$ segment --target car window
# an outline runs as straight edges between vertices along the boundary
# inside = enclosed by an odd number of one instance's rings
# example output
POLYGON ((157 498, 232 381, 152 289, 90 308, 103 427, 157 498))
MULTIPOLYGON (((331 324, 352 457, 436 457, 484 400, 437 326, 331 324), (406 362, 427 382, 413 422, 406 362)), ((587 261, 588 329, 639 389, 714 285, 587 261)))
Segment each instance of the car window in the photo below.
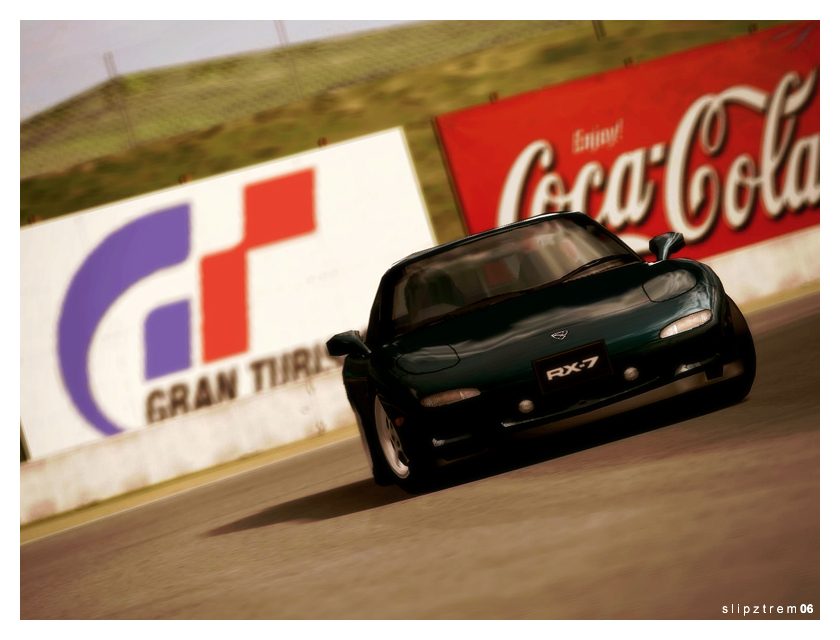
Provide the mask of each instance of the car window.
POLYGON ((506 232, 482 238, 407 264, 393 288, 387 312, 382 314, 382 319, 391 323, 389 334, 396 335, 430 321, 498 297, 544 286, 560 279, 590 262, 613 255, 636 256, 599 225, 590 220, 570 217, 551 219, 511 229, 506 232))

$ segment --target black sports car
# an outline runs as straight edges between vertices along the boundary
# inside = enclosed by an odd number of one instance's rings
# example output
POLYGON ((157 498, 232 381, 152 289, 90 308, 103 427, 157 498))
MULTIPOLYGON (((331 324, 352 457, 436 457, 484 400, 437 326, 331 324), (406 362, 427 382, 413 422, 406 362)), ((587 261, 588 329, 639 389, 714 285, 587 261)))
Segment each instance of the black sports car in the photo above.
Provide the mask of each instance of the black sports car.
POLYGON ((441 463, 459 459, 498 443, 506 434, 544 424, 577 425, 706 387, 727 400, 738 401, 749 393, 755 374, 755 351, 747 323, 713 271, 703 263, 669 256, 685 245, 681 233, 665 233, 649 241, 656 262, 646 262, 612 233, 583 213, 551 213, 529 219, 413 254, 390 268, 383 276, 373 304, 365 340, 355 330, 338 334, 326 343, 331 356, 346 355, 342 376, 377 482, 410 485, 428 478, 441 463))

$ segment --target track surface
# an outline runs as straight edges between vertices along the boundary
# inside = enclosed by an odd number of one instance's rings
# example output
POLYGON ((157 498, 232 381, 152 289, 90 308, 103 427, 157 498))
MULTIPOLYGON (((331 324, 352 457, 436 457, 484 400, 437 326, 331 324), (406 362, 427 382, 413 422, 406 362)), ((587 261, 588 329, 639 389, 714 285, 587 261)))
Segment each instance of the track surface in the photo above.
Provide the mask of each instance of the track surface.
POLYGON ((517 443, 502 456, 471 465, 437 491, 415 496, 373 484, 357 439, 333 445, 21 546, 21 618, 475 618, 742 618, 741 614, 722 614, 723 605, 814 605, 814 613, 771 617, 819 617, 819 324, 818 297, 750 317, 758 352, 758 375, 752 393, 746 402, 705 413, 685 403, 548 437, 517 443))

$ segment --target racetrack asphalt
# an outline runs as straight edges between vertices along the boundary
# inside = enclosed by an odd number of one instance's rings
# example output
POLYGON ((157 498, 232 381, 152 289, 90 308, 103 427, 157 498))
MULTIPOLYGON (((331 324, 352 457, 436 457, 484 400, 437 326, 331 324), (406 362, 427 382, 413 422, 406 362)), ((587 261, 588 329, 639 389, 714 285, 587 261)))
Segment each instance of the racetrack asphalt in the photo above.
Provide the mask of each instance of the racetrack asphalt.
POLYGON ((372 483, 359 440, 346 440, 21 545, 21 618, 812 618, 819 617, 819 300, 818 294, 748 316, 756 338, 759 371, 749 399, 733 406, 681 401, 545 437, 521 439, 495 455, 477 460, 448 475, 440 489, 417 495, 372 483), (797 614, 731 612, 732 605, 796 606, 797 614), (814 613, 799 613, 809 603, 814 613))

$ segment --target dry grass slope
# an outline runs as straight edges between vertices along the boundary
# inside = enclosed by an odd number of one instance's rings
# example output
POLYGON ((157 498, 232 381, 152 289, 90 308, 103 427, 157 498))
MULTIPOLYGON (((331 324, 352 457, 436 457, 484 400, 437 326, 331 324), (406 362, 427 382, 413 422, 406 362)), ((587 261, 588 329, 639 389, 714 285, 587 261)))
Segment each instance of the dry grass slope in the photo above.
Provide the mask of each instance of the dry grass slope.
POLYGON ((373 31, 363 34, 127 75, 86 92, 22 123, 23 157, 23 178, 60 170, 81 162, 121 152, 143 143, 224 124, 341 87, 364 82, 506 42, 526 39, 561 27, 560 22, 502 21, 484 23, 479 29, 474 23, 453 21, 373 31))

